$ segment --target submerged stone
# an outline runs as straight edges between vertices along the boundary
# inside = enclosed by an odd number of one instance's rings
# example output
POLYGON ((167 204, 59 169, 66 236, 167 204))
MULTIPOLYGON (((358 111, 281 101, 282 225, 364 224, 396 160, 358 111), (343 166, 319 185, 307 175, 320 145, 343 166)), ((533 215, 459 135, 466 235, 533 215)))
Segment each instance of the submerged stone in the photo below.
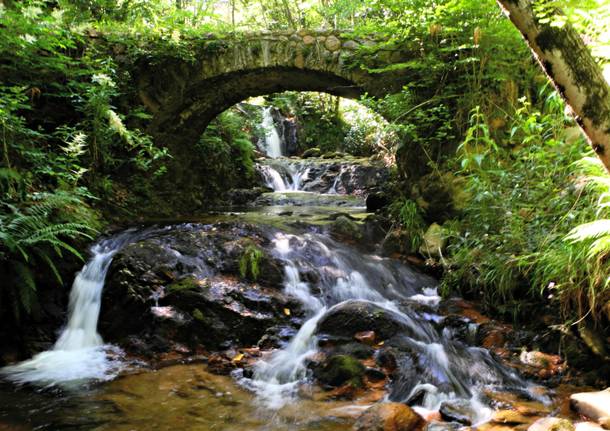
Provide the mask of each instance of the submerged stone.
POLYGON ((448 421, 452 421, 461 423, 465 425, 470 425, 473 423, 473 419, 476 417, 476 413, 468 400, 453 400, 443 402, 440 407, 440 413, 442 418, 448 421))

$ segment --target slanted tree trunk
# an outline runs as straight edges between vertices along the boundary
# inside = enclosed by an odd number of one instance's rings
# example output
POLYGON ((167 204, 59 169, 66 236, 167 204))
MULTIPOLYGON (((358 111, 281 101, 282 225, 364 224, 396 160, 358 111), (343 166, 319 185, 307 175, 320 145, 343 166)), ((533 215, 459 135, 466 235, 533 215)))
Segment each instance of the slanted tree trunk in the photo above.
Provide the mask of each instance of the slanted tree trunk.
POLYGON ((556 8, 549 6, 551 2, 546 1, 544 19, 537 17, 530 0, 496 0, 515 26, 520 31, 537 60, 561 96, 572 110, 578 124, 584 132, 594 150, 610 173, 610 88, 601 71, 579 34, 568 24, 565 16, 556 8))

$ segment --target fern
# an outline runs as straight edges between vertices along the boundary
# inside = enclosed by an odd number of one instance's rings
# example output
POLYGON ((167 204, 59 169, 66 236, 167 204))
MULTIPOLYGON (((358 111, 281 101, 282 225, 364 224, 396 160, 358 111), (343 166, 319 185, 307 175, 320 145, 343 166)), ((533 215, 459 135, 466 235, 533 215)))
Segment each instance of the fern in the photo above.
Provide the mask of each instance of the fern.
POLYGON ((73 219, 72 208, 81 208, 85 205, 80 196, 73 192, 57 191, 31 194, 27 203, 18 206, 4 203, 0 206, 0 259, 8 263, 9 278, 13 282, 8 284, 8 292, 2 292, 12 299, 15 318, 19 319, 22 311, 29 315, 36 298, 36 288, 35 279, 32 269, 37 263, 42 263, 48 267, 59 283, 63 282, 52 257, 62 257, 63 250, 82 260, 82 254, 68 242, 80 238, 91 239, 95 229, 86 222, 65 221, 73 219))

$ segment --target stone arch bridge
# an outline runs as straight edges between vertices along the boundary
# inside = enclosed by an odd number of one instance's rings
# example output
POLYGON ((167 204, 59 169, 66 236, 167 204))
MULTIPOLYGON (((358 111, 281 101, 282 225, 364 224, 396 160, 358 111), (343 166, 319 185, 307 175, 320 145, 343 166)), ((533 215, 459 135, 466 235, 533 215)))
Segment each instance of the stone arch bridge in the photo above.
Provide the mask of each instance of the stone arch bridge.
POLYGON ((418 55, 411 50, 379 43, 384 41, 373 36, 357 37, 341 31, 300 31, 289 31, 236 34, 224 39, 212 38, 194 41, 190 60, 177 60, 173 57, 168 61, 152 64, 139 61, 137 89, 141 101, 154 115, 149 132, 157 136, 171 134, 173 139, 196 139, 215 116, 233 105, 250 97, 291 90, 298 91, 319 91, 350 98, 356 98, 365 93, 375 97, 399 91, 409 79, 409 68, 387 67, 404 63, 418 55))
POLYGON ((155 215, 159 208, 171 206, 173 213, 189 213, 193 208, 203 207, 200 186, 208 180, 200 168, 202 154, 193 154, 192 145, 197 142, 211 120, 228 108, 250 97, 285 91, 319 91, 350 98, 357 98, 366 93, 372 97, 379 97, 400 91, 405 84, 418 79, 420 70, 403 66, 421 54, 417 46, 393 46, 377 36, 358 37, 347 32, 298 30, 288 31, 235 34, 225 37, 202 37, 188 41, 187 49, 161 58, 157 55, 141 57, 131 64, 137 96, 153 115, 147 131, 158 144, 169 148, 172 158, 167 161, 167 174, 156 181, 147 212, 155 215))

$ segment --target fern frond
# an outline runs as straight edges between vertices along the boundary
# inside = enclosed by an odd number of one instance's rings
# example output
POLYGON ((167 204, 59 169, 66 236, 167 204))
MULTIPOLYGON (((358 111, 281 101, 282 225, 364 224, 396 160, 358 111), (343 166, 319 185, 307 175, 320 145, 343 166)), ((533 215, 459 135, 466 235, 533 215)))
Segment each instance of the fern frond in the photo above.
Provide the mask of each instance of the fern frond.
POLYGON ((579 242, 597 239, 604 236, 610 236, 610 219, 602 219, 580 225, 571 230, 565 238, 567 241, 574 242, 579 242))
POLYGON ((610 253, 610 236, 602 236, 602 237, 594 241, 591 245, 588 251, 588 258, 592 259, 600 255, 610 253))

